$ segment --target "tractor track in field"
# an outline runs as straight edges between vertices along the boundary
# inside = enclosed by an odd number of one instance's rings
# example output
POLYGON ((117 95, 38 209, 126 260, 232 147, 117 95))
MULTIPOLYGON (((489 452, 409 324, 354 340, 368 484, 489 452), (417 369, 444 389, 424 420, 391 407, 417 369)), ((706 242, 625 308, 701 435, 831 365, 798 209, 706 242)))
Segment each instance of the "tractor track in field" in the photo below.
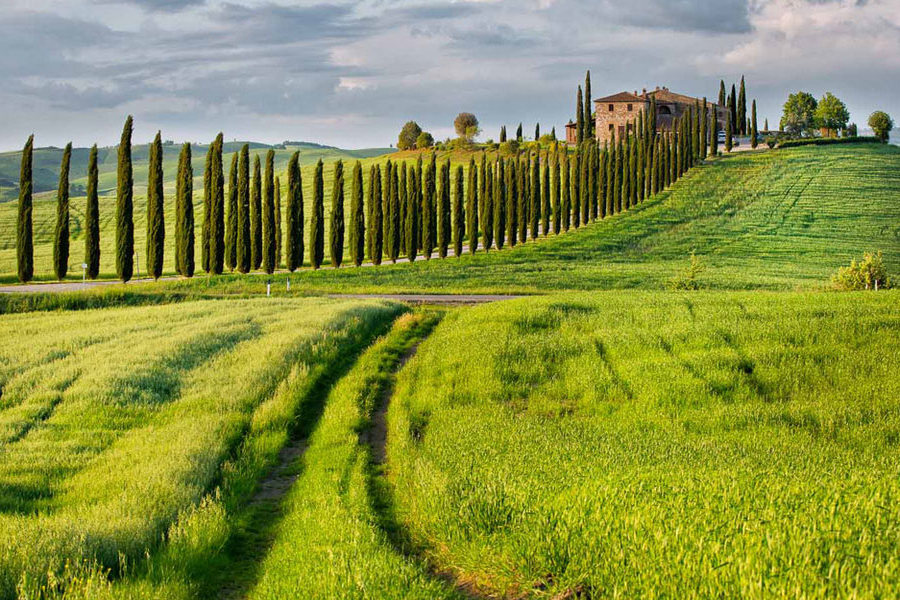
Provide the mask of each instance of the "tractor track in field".
POLYGON ((382 495, 391 488, 383 475, 387 460, 386 450, 387 436, 387 414, 390 403, 394 395, 397 375, 416 354, 420 345, 428 336, 427 334, 410 347, 401 357, 393 369, 393 373, 381 392, 378 404, 371 415, 371 426, 359 434, 359 443, 369 447, 372 468, 370 473, 369 492, 370 501, 379 519, 380 526, 396 552, 423 565, 429 574, 457 592, 463 598, 476 600, 489 597, 480 593, 471 583, 460 580, 454 573, 438 568, 415 550, 407 532, 394 516, 391 502, 386 502, 382 495), (382 493, 375 492, 380 487, 382 493))

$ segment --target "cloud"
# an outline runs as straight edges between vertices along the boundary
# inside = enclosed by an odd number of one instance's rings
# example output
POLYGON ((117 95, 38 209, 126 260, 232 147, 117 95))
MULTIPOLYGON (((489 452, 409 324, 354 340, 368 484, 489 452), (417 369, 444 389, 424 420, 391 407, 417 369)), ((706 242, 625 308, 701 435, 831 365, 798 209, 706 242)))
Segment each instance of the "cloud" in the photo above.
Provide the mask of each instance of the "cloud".
POLYGON ((148 11, 172 12, 176 12, 190 8, 202 6, 206 4, 207 0, 93 0, 98 4, 109 4, 113 3, 134 5, 148 11))

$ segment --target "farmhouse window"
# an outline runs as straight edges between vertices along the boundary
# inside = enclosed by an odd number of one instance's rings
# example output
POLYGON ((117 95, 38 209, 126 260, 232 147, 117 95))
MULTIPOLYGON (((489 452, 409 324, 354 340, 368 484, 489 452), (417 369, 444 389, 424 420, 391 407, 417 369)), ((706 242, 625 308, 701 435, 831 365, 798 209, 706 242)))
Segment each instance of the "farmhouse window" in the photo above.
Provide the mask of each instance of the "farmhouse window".
POLYGON ((614 112, 614 106, 613 104, 609 104, 608 107, 609 112, 614 112))
POLYGON ((609 130, 610 132, 614 132, 615 125, 613 124, 609 124, 609 130))
POLYGON ((632 112, 633 110, 633 104, 628 104, 627 106, 627 110, 628 112, 632 112))

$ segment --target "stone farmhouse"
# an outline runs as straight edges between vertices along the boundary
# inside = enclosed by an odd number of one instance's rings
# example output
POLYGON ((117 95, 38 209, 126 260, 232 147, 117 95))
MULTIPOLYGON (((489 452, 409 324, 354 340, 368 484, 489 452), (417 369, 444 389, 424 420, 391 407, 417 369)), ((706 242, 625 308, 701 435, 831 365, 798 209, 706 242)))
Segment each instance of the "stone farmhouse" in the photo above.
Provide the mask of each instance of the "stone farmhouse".
MULTIPOLYGON (((644 89, 642 93, 622 92, 594 100, 595 127, 596 137, 601 145, 611 139, 613 135, 618 138, 632 132, 637 122, 638 114, 643 111, 648 114, 652 100, 656 98, 657 110, 657 130, 670 130, 674 122, 696 104, 702 105, 702 99, 672 92, 666 87, 658 87, 650 92, 644 89)), ((724 130, 728 109, 708 100, 707 104, 710 111, 715 110, 720 130, 724 130)), ((576 124, 571 122, 566 127, 566 141, 570 144, 576 143, 576 124)))

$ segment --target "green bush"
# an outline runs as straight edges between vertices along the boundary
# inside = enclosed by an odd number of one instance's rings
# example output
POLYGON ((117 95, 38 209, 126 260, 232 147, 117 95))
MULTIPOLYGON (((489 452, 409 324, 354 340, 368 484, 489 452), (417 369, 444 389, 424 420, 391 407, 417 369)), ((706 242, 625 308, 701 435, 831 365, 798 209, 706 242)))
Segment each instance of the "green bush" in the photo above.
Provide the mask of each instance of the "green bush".
POLYGON ((669 280, 667 288, 674 291, 685 290, 699 290, 701 286, 698 280, 699 276, 705 269, 700 258, 692 251, 690 257, 690 264, 684 271, 669 280))
POLYGON ((892 283, 884 265, 881 250, 874 253, 866 253, 860 263, 853 259, 849 267, 841 267, 831 280, 838 289, 849 291, 858 290, 874 290, 890 288, 892 283))
POLYGON ((858 143, 881 143, 879 139, 873 136, 852 136, 854 137, 830 138, 814 138, 792 139, 781 141, 777 143, 778 148, 787 148, 811 145, 819 146, 826 145, 858 143))

